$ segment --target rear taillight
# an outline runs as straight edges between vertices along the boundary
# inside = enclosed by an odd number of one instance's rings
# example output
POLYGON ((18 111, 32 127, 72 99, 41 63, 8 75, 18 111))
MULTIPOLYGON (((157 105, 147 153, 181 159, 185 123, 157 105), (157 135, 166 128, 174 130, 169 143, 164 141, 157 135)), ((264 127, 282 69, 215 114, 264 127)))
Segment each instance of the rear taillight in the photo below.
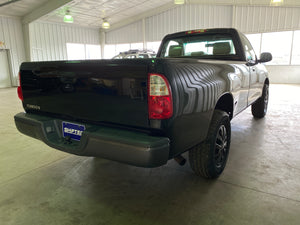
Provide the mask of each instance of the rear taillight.
POLYGON ((23 95, 21 85, 21 75, 19 71, 19 85, 17 89, 18 96, 21 101, 23 101, 23 95))
POLYGON ((149 74, 148 79, 148 107, 149 119, 167 119, 173 116, 173 107, 172 96, 170 88, 170 86, 167 79, 162 75, 158 74, 149 74))

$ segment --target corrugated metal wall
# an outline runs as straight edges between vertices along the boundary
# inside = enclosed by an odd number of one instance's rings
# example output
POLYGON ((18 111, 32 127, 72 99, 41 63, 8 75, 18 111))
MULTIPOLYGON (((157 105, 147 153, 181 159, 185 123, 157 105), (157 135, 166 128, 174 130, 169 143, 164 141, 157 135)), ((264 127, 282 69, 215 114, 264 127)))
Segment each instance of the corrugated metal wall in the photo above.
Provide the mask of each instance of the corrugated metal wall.
POLYGON ((142 25, 142 21, 139 21, 134 23, 123 27, 113 31, 109 32, 106 33, 106 44, 125 43, 132 43, 143 42, 143 36, 142 25))
POLYGON ((245 33, 255 33, 270 32, 288 30, 293 30, 300 29, 300 7, 291 8, 271 7, 260 6, 262 7, 258 7, 236 6, 235 16, 234 27, 240 30, 245 33))
POLYGON ((66 43, 96 44, 100 46, 100 34, 98 29, 92 29, 61 24, 41 22, 35 22, 30 25, 30 34, 31 56, 31 60, 34 61, 64 60, 67 60, 67 52, 66 43))
MULTIPOLYGON (((199 28, 229 27, 231 27, 232 15, 232 6, 215 6, 209 5, 187 4, 169 10, 157 15, 145 19, 146 37, 146 41, 160 41, 166 34, 184 30, 199 28)), ((126 43, 143 42, 142 21, 137 22, 115 30, 106 32, 106 44, 117 44, 126 43)))
POLYGON ((231 27, 232 15, 232 6, 223 6, 201 5, 188 4, 180 7, 174 8, 158 15, 153 16, 146 19, 146 41, 159 41, 167 34, 185 30, 201 28, 231 27))
MULTIPOLYGON (((145 19, 146 41, 160 41, 166 34, 184 30, 200 28, 230 27, 234 27, 245 33, 273 32, 278 31, 300 29, 300 7, 278 7, 256 6, 241 6, 217 5, 185 4, 171 9, 159 14, 145 19)), ((142 21, 140 21, 129 25, 106 33, 106 44, 114 44, 138 42, 143 42, 142 25, 142 21)))
POLYGON ((25 60, 25 52, 24 48, 23 37, 21 21, 17 18, 15 18, 0 16, 0 42, 4 42, 4 46, 0 48, 4 48, 9 50, 9 51, 11 71, 13 77, 12 82, 14 86, 18 86, 18 73, 20 64, 25 60))

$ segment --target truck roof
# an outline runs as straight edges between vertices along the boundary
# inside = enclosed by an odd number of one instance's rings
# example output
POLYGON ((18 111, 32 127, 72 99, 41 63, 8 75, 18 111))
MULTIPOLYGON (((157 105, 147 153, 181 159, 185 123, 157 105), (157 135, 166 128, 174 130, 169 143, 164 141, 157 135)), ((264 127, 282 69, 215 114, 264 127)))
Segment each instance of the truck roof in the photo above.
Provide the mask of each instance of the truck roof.
POLYGON ((239 31, 237 29, 233 28, 214 28, 210 29, 198 29, 183 31, 170 34, 167 35, 163 38, 172 38, 181 36, 194 35, 198 35, 200 33, 222 33, 237 34, 239 31))

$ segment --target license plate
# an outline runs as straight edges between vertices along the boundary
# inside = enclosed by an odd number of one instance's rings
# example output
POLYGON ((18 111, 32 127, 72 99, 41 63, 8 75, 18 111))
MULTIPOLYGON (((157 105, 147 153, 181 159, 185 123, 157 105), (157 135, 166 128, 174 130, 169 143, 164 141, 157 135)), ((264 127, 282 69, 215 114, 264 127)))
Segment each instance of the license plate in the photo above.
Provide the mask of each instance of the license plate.
POLYGON ((79 141, 80 141, 82 134, 85 129, 85 127, 86 126, 77 124, 66 122, 63 121, 62 123, 63 137, 69 137, 74 140, 79 141))

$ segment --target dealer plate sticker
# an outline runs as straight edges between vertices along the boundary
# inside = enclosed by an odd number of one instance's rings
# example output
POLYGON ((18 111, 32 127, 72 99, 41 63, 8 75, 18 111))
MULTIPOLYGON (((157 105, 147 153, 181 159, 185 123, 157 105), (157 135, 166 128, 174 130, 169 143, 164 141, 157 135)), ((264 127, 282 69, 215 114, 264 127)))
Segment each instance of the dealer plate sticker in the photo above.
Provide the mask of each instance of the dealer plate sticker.
POLYGON ((85 127, 86 126, 77 124, 66 122, 63 121, 62 124, 63 133, 63 137, 68 137, 68 136, 72 139, 78 141, 80 141, 82 134, 85 129, 85 127))

